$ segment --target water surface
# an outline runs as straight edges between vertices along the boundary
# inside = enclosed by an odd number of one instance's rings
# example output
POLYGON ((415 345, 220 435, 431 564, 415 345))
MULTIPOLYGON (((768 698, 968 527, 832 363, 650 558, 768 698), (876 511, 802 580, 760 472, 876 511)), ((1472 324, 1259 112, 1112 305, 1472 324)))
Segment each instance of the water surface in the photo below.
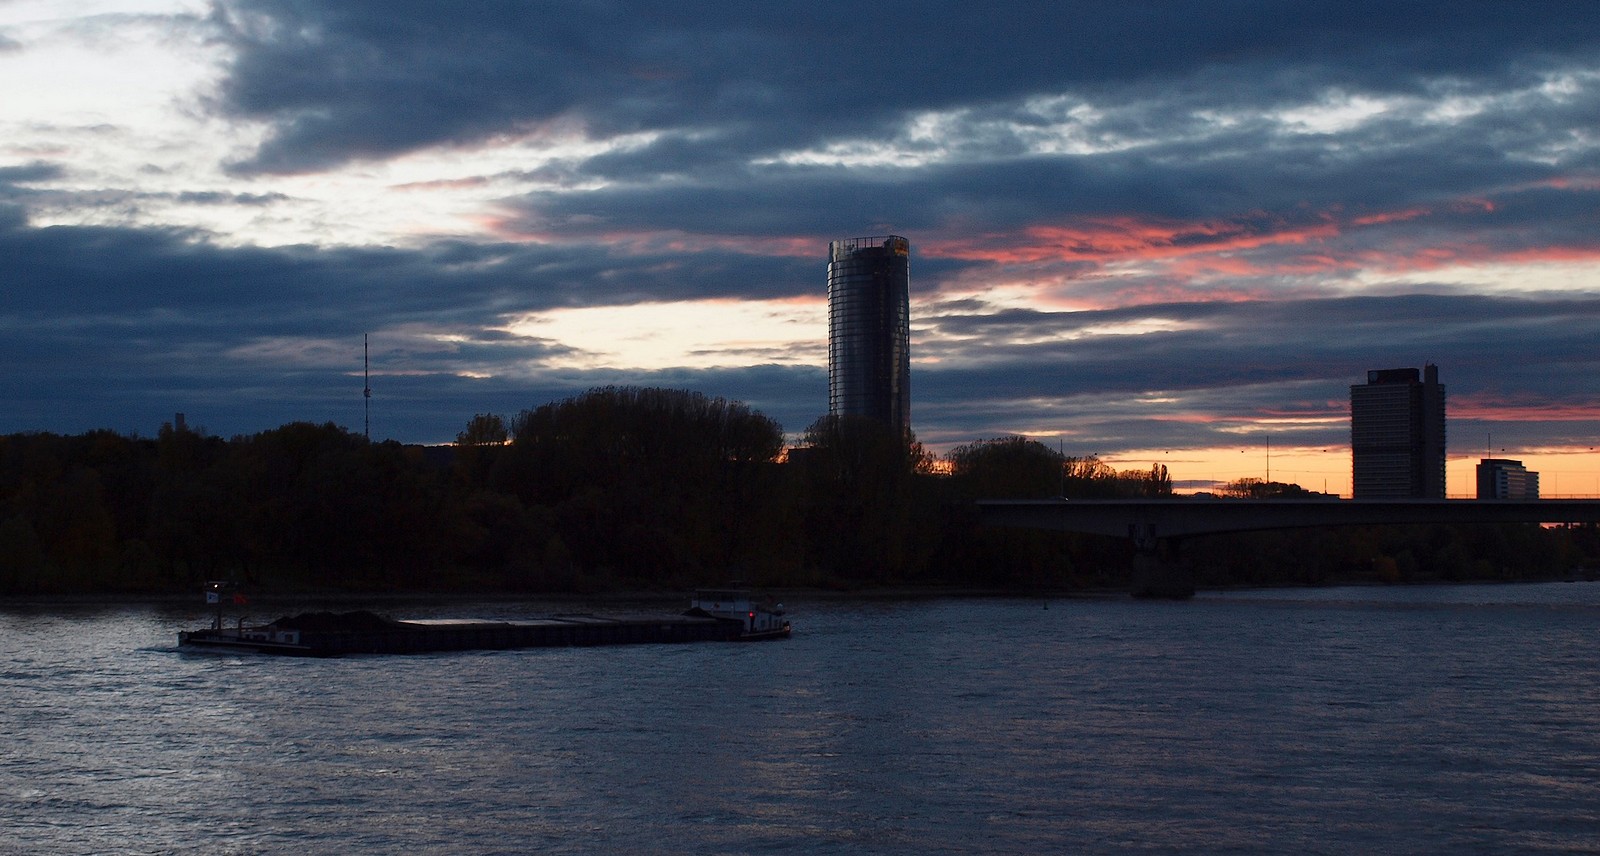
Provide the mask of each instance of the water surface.
MULTIPOLYGON (((650 853, 1166 852, 1188 850, 1269 853, 1595 852, 1600 846, 1600 583, 1542 585, 1286 590, 1204 595, 1188 603, 1023 599, 789 603, 797 633, 784 643, 659 645, 306 660, 176 651, 175 633, 207 623, 203 605, 0 608, 0 808, 3 853, 501 853, 627 851, 650 853)), ((532 616, 572 607, 532 603, 385 606, 395 617, 532 616)))

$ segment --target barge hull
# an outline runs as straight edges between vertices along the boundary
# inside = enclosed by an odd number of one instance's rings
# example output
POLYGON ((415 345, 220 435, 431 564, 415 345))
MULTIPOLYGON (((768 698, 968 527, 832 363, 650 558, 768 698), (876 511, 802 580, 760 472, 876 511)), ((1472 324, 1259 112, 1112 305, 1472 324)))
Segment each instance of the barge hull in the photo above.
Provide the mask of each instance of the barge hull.
POLYGON ((199 630, 180 634, 180 647, 238 650, 289 656, 336 656, 352 654, 403 654, 449 651, 674 643, 739 640, 743 637, 741 623, 725 619, 684 616, 625 616, 569 615, 529 621, 372 621, 369 613, 354 621, 350 616, 324 615, 281 619, 265 628, 220 629, 199 630), (297 634, 292 643, 284 640, 284 630, 297 634))

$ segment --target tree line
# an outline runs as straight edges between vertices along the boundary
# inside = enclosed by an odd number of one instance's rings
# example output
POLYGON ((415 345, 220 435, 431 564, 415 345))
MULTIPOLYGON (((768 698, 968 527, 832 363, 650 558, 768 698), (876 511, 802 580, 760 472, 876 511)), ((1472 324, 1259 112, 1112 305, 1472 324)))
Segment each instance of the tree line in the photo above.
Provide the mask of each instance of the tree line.
MULTIPOLYGON (((1173 483, 1165 467, 1119 472, 1093 457, 1072 457, 1020 436, 976 441, 936 459, 912 436, 863 419, 821 416, 787 450, 781 425, 741 403, 670 388, 604 387, 507 417, 475 414, 449 447, 372 442, 337 425, 299 422, 231 439, 165 424, 154 439, 98 430, 74 437, 37 432, 0 436, 0 594, 180 591, 220 578, 260 590, 489 591, 545 592, 688 587, 737 581, 760 586, 943 585, 1057 590, 1125 586, 1132 553, 1118 538, 980 527, 973 500, 984 498, 1171 496, 1173 483)), ((1506 578, 1582 564, 1597 555, 1593 527, 1556 531, 1511 526, 1441 534, 1441 527, 1377 527, 1351 534, 1330 530, 1311 537, 1266 533, 1198 539, 1191 545, 1203 583, 1319 582, 1358 577, 1393 581, 1467 575, 1506 578)))

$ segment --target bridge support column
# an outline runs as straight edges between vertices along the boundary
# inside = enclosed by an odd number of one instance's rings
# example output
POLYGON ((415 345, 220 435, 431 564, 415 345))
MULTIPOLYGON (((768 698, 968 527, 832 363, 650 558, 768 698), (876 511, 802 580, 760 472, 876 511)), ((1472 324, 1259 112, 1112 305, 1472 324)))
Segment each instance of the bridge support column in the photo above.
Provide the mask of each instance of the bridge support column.
POLYGON ((1195 594, 1195 580, 1192 566, 1178 556, 1177 538, 1158 538, 1154 524, 1134 524, 1129 526, 1129 534, 1135 545, 1130 593, 1136 598, 1163 599, 1189 599, 1195 594))

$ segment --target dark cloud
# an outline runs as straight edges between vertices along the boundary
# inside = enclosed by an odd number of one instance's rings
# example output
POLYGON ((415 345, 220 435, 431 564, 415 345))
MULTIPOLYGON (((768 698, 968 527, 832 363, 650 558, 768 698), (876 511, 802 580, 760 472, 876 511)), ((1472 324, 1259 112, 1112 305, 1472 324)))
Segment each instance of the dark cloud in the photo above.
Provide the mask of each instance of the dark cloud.
MULTIPOLYGON (((1502 401, 1499 420, 1516 421, 1519 408, 1531 417, 1543 408, 1566 407, 1577 417, 1567 434, 1592 436, 1600 427, 1600 362, 1592 343, 1600 340, 1600 299, 1523 299, 1415 294, 1326 300, 1155 305, 1101 311, 1052 313, 1025 311, 944 315, 925 321, 938 363, 918 369, 913 419, 948 439, 994 436, 1026 426, 1068 436, 1081 452, 1135 448, 1194 449, 1236 444, 1241 426, 1269 426, 1286 416, 1323 416, 1324 424, 1280 430, 1279 443, 1337 447, 1348 443, 1348 385, 1364 382, 1367 369, 1438 364, 1453 401, 1502 401), (1179 329, 1114 333, 1139 322, 1156 322, 1179 329)), ((1474 437, 1485 418, 1475 408, 1458 408, 1452 430, 1474 437)))
MULTIPOLYGON (((601 251, 455 243, 412 249, 219 248, 185 232, 77 227, 32 228, 13 218, 0 233, 0 251, 9 259, 0 306, 0 363, 15 384, 4 430, 113 428, 149 432, 180 409, 214 432, 246 433, 299 418, 359 425, 361 334, 373 332, 375 431, 409 440, 446 441, 473 412, 509 413, 609 383, 683 387, 747 401, 797 433, 825 409, 826 379, 822 369, 755 365, 717 369, 566 370, 549 367, 565 346, 497 331, 509 314, 578 303, 607 274, 642 260, 609 258, 601 251)), ((914 420, 925 440, 946 445, 1009 432, 1057 427, 1082 454, 1130 447, 1184 449, 1237 443, 1239 426, 1295 414, 1333 420, 1294 430, 1301 443, 1335 446, 1346 441, 1340 418, 1349 386, 1371 368, 1439 363, 1454 400, 1502 401, 1531 410, 1561 404, 1600 411, 1600 299, 1568 296, 1512 298, 1440 293, 1305 300, 1157 303, 1090 311, 997 310, 974 298, 932 304, 916 321, 914 420)), ((750 257, 730 254, 708 283, 666 287, 694 277, 668 276, 637 288, 657 299, 751 293, 738 268, 750 257)), ((778 260, 773 281, 793 283, 792 293, 819 291, 821 263, 778 260)), ((1560 423, 1561 437, 1597 427, 1592 418, 1560 423)), ((1476 423, 1464 416, 1452 424, 1471 434, 1476 423)))
POLYGON ((278 202, 286 201, 290 198, 286 194, 278 193, 257 194, 247 193, 228 193, 209 191, 205 192, 186 192, 170 195, 173 200, 183 203, 207 205, 256 207, 265 206, 278 202))
POLYGON ((222 247, 187 231, 96 227, 29 228, 20 209, 0 206, 0 256, 11 260, 0 272, 0 369, 13 380, 2 432, 21 430, 77 431, 97 427, 150 431, 181 409, 214 432, 245 433, 296 419, 330 419, 349 426, 359 402, 362 335, 371 332, 386 429, 406 440, 447 441, 473 412, 523 409, 609 382, 678 385, 767 405, 775 418, 808 423, 827 396, 818 371, 771 367, 717 371, 567 371, 547 368, 549 359, 571 355, 568 346, 499 331, 518 314, 625 298, 664 300, 749 294, 752 272, 769 278, 777 297, 798 290, 803 277, 813 288, 818 261, 801 277, 787 263, 731 254, 691 276, 657 270, 670 256, 610 258, 602 248, 551 249, 444 242, 418 250, 222 247))
MULTIPOLYGON (((1599 149, 1583 142, 1598 104, 1595 88, 1560 81, 1600 59, 1600 15, 1559 4, 1410 4, 1401 13, 1381 4, 1156 3, 1127 8, 1083 3, 1040 4, 1002 14, 955 4, 926 4, 884 20, 854 4, 760 7, 713 3, 671 12, 621 4, 479 5, 472 14, 356 2, 306 5, 266 0, 238 0, 218 7, 238 52, 220 104, 277 128, 245 170, 299 170, 572 120, 598 134, 649 130, 656 141, 544 169, 575 188, 506 200, 505 232, 650 256, 678 235, 812 240, 894 230, 919 242, 918 282, 936 287, 957 273, 1025 261, 991 249, 1040 241, 1031 229, 1126 217, 1176 231, 1166 248, 1226 251, 1223 241, 1256 238, 1262 246, 1233 251, 1237 288, 1324 291, 1347 275, 1320 262, 1338 251, 1443 258, 1435 236, 1462 219, 1479 252, 1588 245, 1590 192, 1568 191, 1528 215, 1544 222, 1522 232, 1509 205, 1451 212, 1453 206, 1592 171, 1599 149), (896 166, 782 163, 780 154, 854 140, 929 159, 896 166), (1075 155, 1033 150, 1029 136, 1062 121, 1073 124, 1089 149, 1075 155), (1339 124, 1340 99, 1391 99, 1350 128, 1339 124), (950 126, 924 137, 908 136, 907 120, 923 111, 945 111, 950 126), (1331 125, 1296 128, 1286 113, 1326 100, 1331 125), (1416 221, 1363 232, 1364 219, 1396 216, 1416 221), (974 244, 975 253, 950 253, 955 238, 974 244)), ((1098 251, 1039 270, 1045 278, 1077 279, 1114 258, 1098 251)), ((614 301, 633 302, 663 293, 662 287, 627 274, 608 278, 614 301)), ((697 278, 723 274, 719 252, 689 261, 697 278)), ((776 290, 807 288, 810 274, 793 265, 776 290)), ((1193 272, 1177 272, 1161 291, 1191 290, 1193 272)), ((770 295, 773 277, 749 277, 770 295)))
POLYGON ((814 293, 823 259, 800 260, 762 255, 758 244, 749 253, 705 252, 688 259, 672 250, 618 255, 603 246, 559 246, 438 242, 418 249, 296 246, 275 248, 223 247, 190 230, 101 227, 27 228, 20 210, 0 208, 0 254, 10 260, 3 272, 7 284, 0 311, 28 317, 149 316, 149 323, 213 325, 231 318, 244 319, 253 334, 321 335, 359 331, 378 323, 495 326, 518 314, 557 308, 726 297, 781 297, 814 293))
POLYGON ((17 166, 0 167, 0 190, 6 185, 21 184, 48 181, 61 178, 65 171, 59 164, 43 161, 36 161, 31 163, 17 166))
MULTIPOLYGON (((1032 225, 1067 224, 1086 217, 1137 216, 1148 219, 1227 220, 1249 228, 1274 230, 1314 224, 1331 217, 1352 220, 1425 207, 1436 217, 1481 218, 1485 209, 1462 203, 1493 197, 1501 221, 1511 213, 1502 206, 1534 193, 1540 183, 1596 173, 1597 148, 1581 143, 1589 121, 1563 108, 1535 115, 1494 110, 1449 123, 1424 123, 1414 115, 1376 121, 1344 134, 1285 134, 1281 127, 1260 125, 1193 136, 1158 136, 1170 129, 1148 128, 1152 142, 1127 149, 1073 157, 1039 154, 999 157, 993 151, 912 168, 857 169, 842 167, 732 164, 710 159, 696 165, 680 144, 658 162, 656 147, 595 157, 583 169, 617 182, 602 189, 534 194, 507 203, 516 213, 507 226, 577 240, 588 236, 673 229, 705 234, 825 237, 882 223, 919 238, 990 232, 1015 236, 1032 225)), ((1574 231, 1593 231, 1586 215, 1594 192, 1545 186, 1538 205, 1523 212, 1574 231)), ((1183 115, 1197 106, 1154 103, 1147 108, 1151 115, 1183 115)), ((1589 116, 1600 111, 1588 94, 1581 100, 1589 116)))
MULTIPOLYGON (((277 0, 223 0, 215 17, 238 54, 220 91, 222 106, 237 115, 270 121, 275 133, 241 170, 298 171, 523 128, 559 117, 577 118, 601 135, 639 130, 696 132, 701 161, 792 148, 831 137, 877 131, 913 112, 1067 91, 1114 95, 1137 87, 1197 86, 1271 94, 1308 83, 1410 93, 1437 77, 1527 76, 1559 60, 1592 56, 1597 44, 1597 12, 1565 2, 1503 4, 1302 2, 1288 6, 1249 0, 1123 4, 1060 2, 1011 4, 1003 11, 950 0, 890 11, 849 2, 688 4, 671 10, 651 4, 580 2, 531 5, 510 0, 474 3, 471 11, 433 4, 351 0, 311 4, 277 0)), ((662 162, 690 163, 685 137, 670 134, 659 144, 662 162)))
POLYGON ((513 412, 609 383, 682 387, 747 401, 798 433, 826 408, 826 371, 765 364, 786 356, 751 346, 737 367, 577 370, 571 345, 504 333, 521 315, 553 309, 710 299, 822 298, 828 239, 895 231, 913 240, 914 423, 922 439, 944 446, 1017 431, 1056 432, 1072 454, 1230 447, 1265 424, 1308 447, 1346 444, 1348 386, 1371 368, 1439 363, 1451 392, 1453 433, 1518 419, 1544 441, 1578 442, 1600 430, 1600 288, 1543 293, 1424 279, 1446 266, 1600 259, 1597 225, 1600 4, 1560 2, 1032 2, 996 8, 945 1, 890 8, 840 2, 656 4, 498 0, 456 5, 403 0, 216 0, 211 25, 232 54, 205 109, 265 126, 263 142, 230 167, 259 187, 187 190, 170 170, 159 187, 95 187, 103 168, 41 160, 0 167, 0 370, 14 382, 1 430, 152 430, 178 410, 218 434, 247 433, 299 418, 361 425, 361 336, 372 334, 374 435, 426 442, 449 441, 474 412, 513 412), (577 129, 594 140, 637 134, 633 145, 518 168, 504 163, 446 180, 487 188, 507 179, 550 186, 498 201, 495 238, 417 240, 403 246, 250 246, 251 235, 104 224, 173 203, 280 217, 303 201, 272 190, 273 175, 314 172, 429 148, 473 154, 509 137, 557 137, 577 129), (1015 308, 1015 286, 1078 311, 1015 308))

